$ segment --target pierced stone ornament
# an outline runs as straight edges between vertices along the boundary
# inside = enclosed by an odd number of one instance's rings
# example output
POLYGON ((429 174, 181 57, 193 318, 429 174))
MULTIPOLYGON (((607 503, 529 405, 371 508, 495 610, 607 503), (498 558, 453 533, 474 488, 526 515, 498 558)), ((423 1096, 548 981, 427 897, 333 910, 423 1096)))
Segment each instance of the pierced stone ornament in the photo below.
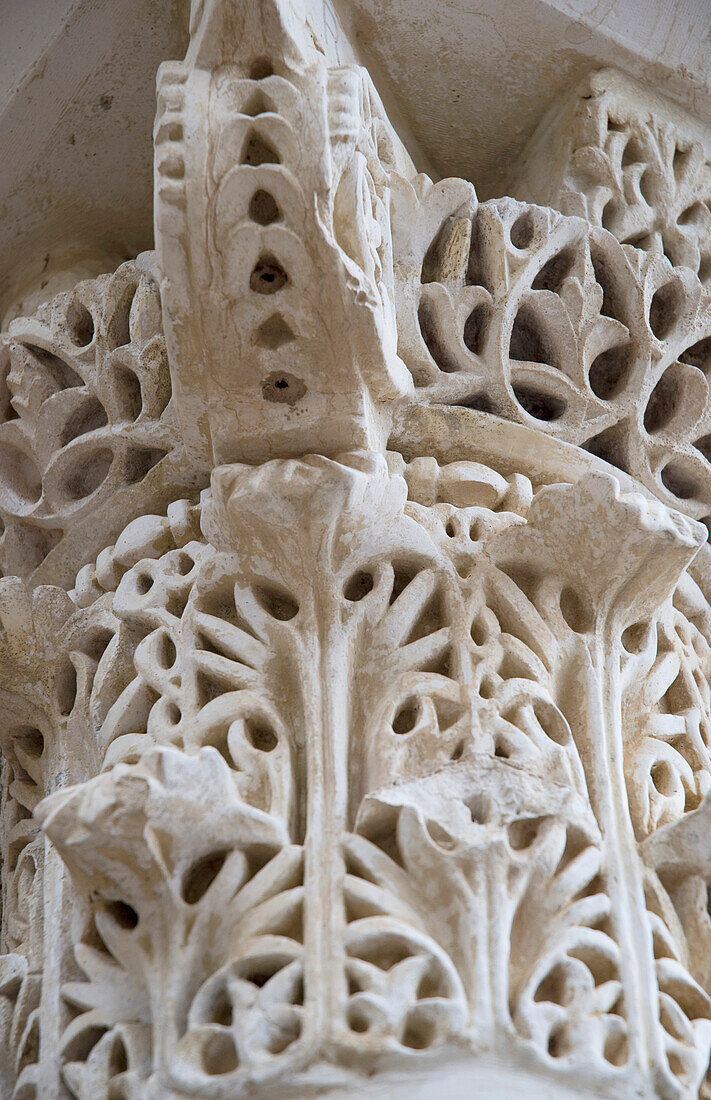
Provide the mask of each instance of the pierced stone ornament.
MULTIPOLYGON (((418 177, 342 31, 328 34, 281 0, 209 0, 193 6, 189 55, 161 69, 156 133, 156 249, 16 320, 3 338, 7 392, 0 434, 0 506, 5 523, 0 609, 2 939, 0 961, 0 1088, 12 1100, 173 1100, 453 1096, 689 1100, 711 1096, 711 858, 711 587, 705 518, 711 513, 706 369, 711 307, 701 268, 598 223, 599 184, 566 183, 575 211, 502 198, 479 204, 470 182, 418 177)), ((589 110, 624 122, 606 90, 589 110)))

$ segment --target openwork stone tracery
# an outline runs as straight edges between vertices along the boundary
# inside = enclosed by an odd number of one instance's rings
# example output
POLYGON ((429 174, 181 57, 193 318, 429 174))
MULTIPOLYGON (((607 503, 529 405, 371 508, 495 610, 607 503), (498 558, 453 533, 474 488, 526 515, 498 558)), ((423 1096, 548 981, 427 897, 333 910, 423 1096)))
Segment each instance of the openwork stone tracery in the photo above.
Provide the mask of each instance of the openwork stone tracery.
POLYGON ((710 1095, 711 616, 706 518, 711 514, 710 325, 702 213, 693 241, 677 206, 705 196, 699 150, 679 143, 678 189, 630 188, 629 179, 662 179, 674 136, 620 115, 604 96, 590 108, 596 121, 543 207, 509 198, 479 204, 471 183, 418 177, 364 70, 344 60, 284 3, 210 0, 195 7, 188 58, 162 68, 156 129, 156 254, 145 255, 13 322, 4 339, 0 674, 3 708, 0 1082, 14 1099, 129 1100, 390 1094, 511 1095, 690 1098, 710 1095))

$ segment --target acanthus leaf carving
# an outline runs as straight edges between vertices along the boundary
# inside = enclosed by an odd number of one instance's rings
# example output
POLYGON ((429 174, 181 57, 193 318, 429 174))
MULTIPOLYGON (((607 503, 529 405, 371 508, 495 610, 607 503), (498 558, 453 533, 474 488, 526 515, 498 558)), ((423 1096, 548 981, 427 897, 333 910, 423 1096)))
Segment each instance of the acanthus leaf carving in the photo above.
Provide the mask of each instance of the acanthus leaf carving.
POLYGON ((0 584, 0 694, 9 719, 3 728, 1 1030, 13 1053, 0 1078, 16 1100, 68 1092, 79 1100, 338 1096, 440 1080, 444 1091, 459 1065, 474 1088, 495 1059, 534 1092, 691 1100, 704 1091, 711 1042, 709 869, 704 847, 711 769, 711 628, 706 530, 709 508, 709 314, 703 212, 685 213, 705 178, 698 148, 652 120, 622 117, 601 94, 553 209, 507 197, 479 203, 471 182, 418 176, 355 52, 323 42, 313 21, 284 0, 206 0, 192 5, 189 54, 161 68, 155 140, 156 256, 144 255, 14 321, 5 348, 0 510, 8 525, 0 549, 9 577, 0 584))

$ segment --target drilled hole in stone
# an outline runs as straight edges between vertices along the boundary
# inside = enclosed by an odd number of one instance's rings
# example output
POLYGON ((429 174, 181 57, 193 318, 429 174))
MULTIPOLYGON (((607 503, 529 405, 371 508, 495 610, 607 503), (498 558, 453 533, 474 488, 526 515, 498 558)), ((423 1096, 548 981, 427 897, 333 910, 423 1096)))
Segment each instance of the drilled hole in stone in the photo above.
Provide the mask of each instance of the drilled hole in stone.
POLYGON ((269 402, 293 406, 305 396, 307 388, 303 381, 291 373, 275 371, 271 373, 262 381, 261 390, 263 399, 269 402))
POLYGON ((274 197, 268 191, 259 188, 253 195, 250 201, 249 210, 249 215, 252 220, 263 226, 269 225, 281 219, 281 211, 274 197))
POLYGON ((178 180, 182 180, 185 175, 185 165, 183 157, 173 157, 164 158, 158 169, 161 175, 169 179, 178 180))
POLYGON ((24 754, 34 759, 39 759, 44 751, 44 737, 40 730, 35 727, 27 727, 20 731, 13 731, 12 739, 21 749, 24 754))
POLYGON ((254 118, 273 109, 273 107, 261 92, 257 92, 247 100, 242 107, 241 112, 243 115, 254 118))
POLYGON ((533 309, 525 305, 519 308, 510 337, 509 356, 512 360, 556 365, 554 354, 541 323, 540 319, 533 309))
POLYGON ((456 841, 449 832, 447 832, 436 820, 430 819, 426 823, 426 829, 433 842, 439 847, 445 850, 453 850, 456 846, 456 841))
POLYGON ((533 290, 547 290, 555 293, 559 292, 565 279, 569 274, 575 259, 575 248, 569 247, 556 254, 547 261, 540 270, 531 284, 533 290))
POLYGON ((474 354, 481 355, 483 351, 490 314, 490 308, 485 302, 474 308, 466 320, 463 333, 463 341, 468 350, 474 354))
POLYGON ((607 231, 612 231, 619 214, 619 205, 613 200, 609 200, 603 208, 602 215, 602 225, 607 231))
POLYGON ((704 374, 708 374, 711 370, 711 335, 692 345, 679 355, 679 361, 685 363, 692 365, 701 370, 704 374))
POLYGON ((60 445, 64 446, 75 438, 107 425, 108 419, 104 407, 96 397, 89 396, 82 404, 71 413, 66 422, 60 440, 60 445))
POLYGON ((461 407, 491 414, 496 414, 498 409, 487 394, 479 393, 452 403, 456 407, 461 407))
POLYGON ((639 182, 639 189, 642 196, 649 206, 654 206, 658 196, 658 189, 653 172, 648 169, 642 173, 639 182))
POLYGON ((116 382, 115 391, 121 417, 129 420, 134 421, 140 416, 142 409, 142 392, 139 378, 134 371, 122 364, 116 364, 113 369, 116 382))
POLYGON ((420 980, 417 987, 416 996, 418 1000, 422 1000, 436 998, 447 998, 449 991, 448 984, 439 968, 432 965, 425 972, 420 980))
POLYGON ((135 582, 137 593, 140 595, 146 595, 152 587, 154 582, 152 577, 149 574, 141 573, 136 575, 135 582))
POLYGON ((421 270, 421 282, 425 284, 433 282, 444 282, 461 277, 463 273, 461 269, 462 261, 461 249, 469 232, 469 219, 454 215, 445 219, 429 247, 424 257, 421 270))
POLYGON ((413 1050, 423 1050, 431 1046, 436 1037, 435 1027, 432 1021, 420 1014, 411 1014, 407 1021, 401 1040, 402 1045, 413 1050))
POLYGON ((211 1034, 205 1041, 202 1051, 202 1065, 205 1073, 210 1076, 219 1076, 232 1072, 238 1068, 239 1062, 237 1051, 232 1037, 228 1032, 211 1034))
POLYGON ((564 1004, 566 1000, 567 988, 567 977, 565 967, 561 962, 552 967, 539 983, 533 998, 536 1003, 547 1002, 554 1004, 564 1004))
POLYGON ((221 989, 216 995, 209 1012, 209 1018, 210 1022, 223 1027, 231 1028, 233 1021, 233 1006, 226 989, 221 989))
POLYGON ((112 349, 130 344, 130 310, 137 288, 136 283, 131 283, 124 288, 117 303, 110 323, 108 327, 106 339, 108 347, 112 349))
POLYGON ((274 294, 281 290, 288 282, 288 277, 285 271, 273 256, 265 255, 257 263, 250 276, 250 288, 253 292, 264 295, 274 294))
POLYGON ((517 400, 526 413, 537 419, 548 422, 559 419, 564 413, 566 408, 565 402, 561 399, 528 386, 514 386, 513 391, 517 400))
POLYGON ((665 761, 657 761, 652 767, 650 771, 650 777, 656 789, 664 796, 671 796, 675 789, 674 774, 669 764, 665 761))
POLYGON ((63 360, 47 350, 36 345, 27 343, 20 345, 39 366, 43 376, 43 381, 49 383, 51 387, 58 390, 72 388, 84 385, 84 379, 63 360))
POLYGON ((129 930, 133 930, 137 926, 139 919, 138 915, 135 909, 124 901, 118 900, 112 900, 102 902, 102 908, 122 929, 129 930))
POLYGON ((661 481, 668 490, 680 499, 690 499, 698 493, 698 485, 696 479, 678 464, 672 462, 667 464, 661 472, 661 481))
POLYGON ((305 997, 305 988, 303 976, 296 981, 291 998, 291 1003, 295 1005, 303 1005, 305 997))
POLYGON ((488 235, 482 223, 482 219, 478 216, 472 221, 470 251, 467 264, 466 283, 472 285, 479 285, 492 292, 494 288, 493 268, 489 259, 488 235))
POLYGON ((267 983, 279 970, 281 965, 276 958, 267 956, 255 959, 248 960, 240 965, 239 970, 240 977, 249 982, 258 988, 263 988, 267 983))
POLYGON ((648 636, 649 624, 645 622, 640 622, 629 625, 623 632, 621 638, 624 648, 630 653, 640 653, 648 636))
POLYGON ((245 725, 248 739, 253 747, 261 752, 268 753, 273 751, 276 747, 278 743, 278 739, 275 733, 268 725, 253 718, 246 720, 245 725))
POLYGON ((495 689, 492 681, 486 678, 481 681, 479 688, 479 695, 484 699, 490 699, 494 694, 495 689))
POLYGON ((630 137, 625 146, 622 155, 621 164, 623 168, 635 163, 644 162, 644 154, 639 144, 634 137, 630 137))
MULTIPOLYGON (((112 1044, 108 1065, 109 1075, 115 1077, 127 1071, 129 1067, 128 1054, 124 1043, 120 1036, 116 1036, 112 1044)), ((116 1100, 123 1100, 123 1096, 117 1093, 116 1100)), ((108 1100, 114 1100, 114 1096, 109 1092, 108 1100)))
POLYGON ((584 445, 584 449, 619 469, 628 472, 627 442, 624 436, 618 429, 618 425, 614 425, 588 440, 584 445))
MULTIPOLYGON (((664 235, 662 237, 662 249, 664 254, 673 266, 675 266, 677 262, 676 255, 676 250, 673 242, 668 236, 664 235)), ((679 262, 682 262, 680 258, 679 262)))
POLYGON ((158 651, 157 655, 160 665, 165 669, 171 668, 175 663, 177 659, 177 651, 174 642, 167 633, 163 633, 159 638, 158 651))
POLYGON ((77 501, 89 497, 102 485, 109 473, 113 459, 113 452, 107 448, 101 448, 76 460, 76 464, 70 468, 64 479, 64 491, 69 500, 77 501))
POLYGON ((629 362, 628 349, 622 346, 616 346, 599 354, 591 364, 588 375, 590 387, 595 395, 603 400, 607 400, 617 395, 623 387, 627 374, 629 362))
POLYGON ((402 563, 393 562, 392 566, 393 570, 393 583, 390 600, 391 604, 399 597, 408 585, 412 582, 419 571, 418 567, 402 563))
POLYGON ((683 175, 690 161, 691 151, 690 149, 677 146, 674 153, 673 160, 673 170, 676 177, 679 178, 683 175))
POLYGON ((249 79, 257 81, 265 79, 274 74, 274 69, 271 60, 265 55, 254 60, 251 64, 249 71, 249 79))
POLYGON ((374 585, 374 579, 372 574, 367 571, 358 571, 349 578, 344 587, 344 595, 347 600, 354 602, 358 602, 371 592, 374 585))
POLYGON ((181 893, 184 901, 191 906, 198 903, 205 894, 223 867, 228 854, 227 849, 209 854, 197 861, 186 873, 183 880, 181 893))
POLYGON ((580 594, 570 587, 566 587, 561 591, 560 602, 561 612, 568 626, 576 633, 587 633, 593 628, 593 617, 592 610, 589 605, 580 594))
POLYGON ((166 720, 173 725, 178 725, 180 722, 182 717, 182 713, 178 705, 171 701, 166 704, 165 712, 166 720))
POLYGON ((711 435, 705 435, 695 441, 694 445, 704 457, 707 461, 711 462, 711 435))
POLYGON ((124 468, 126 479, 130 484, 134 484, 142 480, 168 453, 165 449, 159 448, 131 447, 126 452, 124 468))
POLYGON ((619 321, 624 324, 626 312, 624 301, 624 295, 619 286, 619 281, 609 259, 600 246, 591 241, 590 246, 590 254, 596 280, 603 293, 603 299, 600 312, 619 321))
POLYGON ((173 564, 176 571, 178 573, 182 576, 187 576, 191 571, 195 564, 194 560, 190 555, 183 551, 179 551, 177 555, 173 559, 173 564))
POLYGON ((527 680, 529 671, 529 666, 519 655, 510 651, 505 651, 501 660, 497 671, 502 680, 522 678, 527 680))
POLYGON ((511 226, 510 235, 510 239, 513 246, 520 250, 526 249, 531 245, 534 235, 534 229, 533 220, 530 212, 524 211, 511 226))
POLYGON ((40 473, 32 457, 9 442, 1 441, 0 446, 0 483, 12 498, 21 506, 28 506, 38 502, 42 494, 42 481, 40 473))
POLYGON ((661 340, 668 336, 678 319, 681 305, 681 293, 676 283, 669 283, 658 289, 651 300, 649 312, 649 324, 654 335, 661 340))
POLYGON ((271 144, 262 137, 257 131, 253 130, 249 135, 245 143, 240 163, 247 166, 256 167, 266 164, 281 164, 281 159, 278 153, 271 144))
POLYGON ((678 408, 680 393, 679 381, 675 379, 673 370, 667 370, 658 381, 651 394, 644 415, 644 428, 651 434, 664 428, 672 419, 678 408))
POLYGON ((281 314, 275 313, 260 325, 255 334, 255 339, 258 344, 271 350, 276 350, 285 344, 294 340, 294 333, 281 314))
POLYGON ((285 1032, 273 1034, 269 1040, 267 1047, 270 1054, 276 1055, 282 1052, 296 1040, 299 1036, 301 1028, 300 1022, 295 1022, 292 1030, 285 1032))
POLYGON ((94 338, 94 322, 90 312, 79 300, 73 299, 67 310, 66 320, 72 342, 79 347, 87 347, 94 338))
POLYGON ((0 365, 0 423, 5 423, 12 420, 18 419, 18 413, 12 402, 14 398, 9 389, 7 380, 10 372, 11 366, 10 357, 6 356, 4 364, 0 365))
POLYGON ((532 705, 533 715, 547 737, 560 746, 568 744, 570 739, 570 733, 566 722, 558 708, 554 705, 543 700, 536 700, 532 705))
POLYGON ((535 842, 541 825, 544 819, 537 816, 537 818, 525 818, 512 822, 508 827, 508 839, 510 847, 514 850, 523 850, 528 848, 535 842))
POLYGON ((446 340, 441 337, 438 325, 436 306, 427 298, 421 298, 418 310, 418 319, 422 337, 431 356, 438 368, 445 373, 452 373, 459 370, 459 365, 447 346, 446 340))
POLYGON ((270 616, 280 621, 290 621, 298 614, 299 604, 285 591, 266 586, 255 586, 254 593, 259 603, 270 616))
POLYGON ((410 698, 403 703, 398 709, 392 721, 392 728, 394 732, 399 735, 405 735, 411 732, 416 726, 420 712, 420 708, 419 701, 414 698, 410 698))
POLYGON ((365 1033, 370 1026, 368 1018, 360 1007, 356 1005, 351 1005, 348 1010, 348 1023, 351 1030, 356 1033, 365 1033))
POLYGON ((490 816, 490 806, 485 796, 477 794, 471 797, 466 804, 469 811, 472 823, 480 825, 486 825, 490 816))

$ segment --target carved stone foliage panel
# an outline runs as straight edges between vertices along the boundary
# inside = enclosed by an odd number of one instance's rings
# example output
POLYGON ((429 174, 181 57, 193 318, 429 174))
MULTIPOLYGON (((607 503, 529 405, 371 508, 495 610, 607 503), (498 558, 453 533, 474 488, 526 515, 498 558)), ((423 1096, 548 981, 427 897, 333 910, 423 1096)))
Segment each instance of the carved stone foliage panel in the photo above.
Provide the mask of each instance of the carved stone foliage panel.
POLYGON ((433 186, 426 180, 403 185, 394 207, 395 252, 399 266, 399 350, 412 375, 420 400, 462 405, 517 421, 582 447, 633 476, 664 501, 700 519, 709 518, 709 405, 707 376, 711 351, 711 305, 697 276, 687 267, 674 268, 666 256, 621 246, 611 233, 554 211, 505 198, 477 205, 473 189, 462 181, 445 181, 433 186))
POLYGON ((161 68, 156 132, 156 250, 52 300, 2 334, 0 433, 0 598, 1 798, 0 1091, 14 1100, 161 1100, 352 1096, 372 1088, 442 1091, 460 1070, 467 1089, 510 1095, 507 1073, 531 1096, 688 1099, 711 1096, 711 859, 711 626, 707 521, 711 513, 708 376, 711 333, 703 212, 684 213, 706 193, 700 149, 667 122, 623 112, 615 87, 576 112, 586 122, 562 184, 551 166, 546 207, 503 197, 479 204, 471 182, 418 177, 355 53, 336 57, 311 18, 282 0, 195 2, 188 57, 161 68))
POLYGON ((689 968, 683 914, 649 846, 699 810, 709 773, 705 750, 682 698, 667 704, 668 719, 657 719, 659 642, 673 624, 698 646, 675 665, 689 677, 709 646, 690 614, 699 597, 688 578, 672 600, 679 575, 699 544, 699 528, 640 497, 623 494, 612 476, 531 491, 529 479, 470 463, 410 462, 356 453, 336 462, 319 458, 217 469, 203 503, 135 521, 97 566, 85 570, 59 632, 72 634, 78 677, 65 738, 91 737, 102 773, 44 799, 37 813, 92 911, 75 943, 76 972, 61 991, 69 1010, 61 1044, 64 1079, 76 1097, 108 1095, 119 1082, 127 1095, 232 1095, 249 1081, 296 1080, 308 1091, 320 1058, 332 1064, 336 1080, 376 1065, 507 1046, 523 1064, 577 1083, 590 1071, 612 1095, 644 1087, 651 1059, 661 1096, 691 1096, 708 1064, 711 1003, 689 968), (589 532, 595 515, 600 530, 586 549, 571 539, 570 514, 589 532), (641 731, 631 747, 623 748, 622 717, 641 731), (604 553, 611 537, 624 546, 624 567, 604 553), (614 761, 626 751, 626 779, 615 780, 614 761), (641 1011, 648 1013, 646 1035, 636 1028, 641 1011))
POLYGON ((1 451, 0 502, 3 530, 0 551, 4 575, 30 575, 67 536, 86 525, 87 515, 103 514, 144 481, 155 482, 160 462, 174 450, 178 441, 171 400, 171 385, 162 326, 160 296, 152 254, 121 266, 115 274, 79 284, 74 292, 61 294, 29 318, 15 318, 0 348, 0 445, 1 451))

